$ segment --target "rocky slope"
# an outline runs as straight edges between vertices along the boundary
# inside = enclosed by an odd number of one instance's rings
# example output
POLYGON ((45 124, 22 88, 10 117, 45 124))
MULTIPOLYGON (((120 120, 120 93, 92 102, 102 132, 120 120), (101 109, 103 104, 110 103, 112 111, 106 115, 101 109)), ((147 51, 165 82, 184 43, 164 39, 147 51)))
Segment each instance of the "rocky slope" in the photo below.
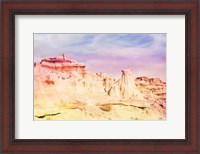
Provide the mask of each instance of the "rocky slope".
POLYGON ((152 106, 155 108, 156 108, 162 113, 165 115, 166 113, 166 82, 161 81, 159 78, 153 78, 141 77, 137 77, 135 81, 135 83, 138 88, 142 93, 145 99, 152 102, 152 106))
POLYGON ((86 66, 69 58, 64 55, 60 55, 62 56, 45 58, 34 64, 34 114, 35 120, 157 120, 166 118, 165 109, 166 111, 166 84, 159 79, 155 78, 139 77, 134 80, 131 69, 122 70, 122 76, 118 79, 117 79, 108 74, 100 72, 101 73, 94 73, 87 71, 86 66))

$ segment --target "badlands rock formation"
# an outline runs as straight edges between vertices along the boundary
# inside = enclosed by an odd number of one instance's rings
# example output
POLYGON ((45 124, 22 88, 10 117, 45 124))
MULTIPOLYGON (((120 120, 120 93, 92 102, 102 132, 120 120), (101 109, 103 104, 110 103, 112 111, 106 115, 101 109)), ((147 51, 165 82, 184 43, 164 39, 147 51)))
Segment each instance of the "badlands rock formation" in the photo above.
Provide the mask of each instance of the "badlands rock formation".
POLYGON ((77 71, 83 73, 86 71, 86 66, 83 64, 77 62, 77 61, 69 59, 68 57, 63 54, 61 56, 55 57, 51 57, 42 59, 40 63, 42 67, 46 67, 57 70, 64 71, 77 71))
POLYGON ((145 99, 149 101, 149 102, 153 102, 152 105, 153 106, 158 109, 161 113, 166 114, 166 83, 162 81, 158 78, 153 78, 141 77, 137 77, 135 81, 135 83, 138 88, 142 93, 145 99))
POLYGON ((124 69, 126 70, 122 70, 122 75, 120 79, 114 84, 113 84, 108 93, 109 96, 114 96, 120 98, 133 98, 131 97, 143 98, 142 94, 141 93, 137 88, 135 85, 131 71, 131 69, 124 69))
POLYGON ((131 69, 127 69, 121 70, 122 74, 119 79, 115 78, 108 74, 100 72, 101 73, 94 73, 87 71, 86 66, 83 64, 71 59, 64 55, 60 55, 62 56, 45 58, 40 61, 34 63, 34 114, 35 120, 160 120, 166 118, 166 84, 157 78, 138 77, 134 80, 131 69))

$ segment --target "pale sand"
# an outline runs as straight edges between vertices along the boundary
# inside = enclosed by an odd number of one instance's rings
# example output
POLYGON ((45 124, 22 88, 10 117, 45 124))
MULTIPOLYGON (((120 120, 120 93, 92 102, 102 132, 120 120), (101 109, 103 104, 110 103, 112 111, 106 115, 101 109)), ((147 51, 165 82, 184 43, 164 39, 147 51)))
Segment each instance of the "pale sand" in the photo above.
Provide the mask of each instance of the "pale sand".
MULTIPOLYGON (((135 100, 128 100, 127 102, 121 101, 116 101, 112 102, 110 101, 106 103, 105 102, 101 103, 91 103, 89 104, 76 101, 60 102, 56 103, 52 101, 53 96, 49 94, 49 99, 48 104, 46 103, 42 103, 42 100, 35 100, 34 115, 34 119, 37 120, 165 120, 165 115, 164 115, 150 105, 149 107, 138 107, 138 103, 139 104, 145 103, 143 101, 135 100), (43 117, 37 118, 39 117, 37 116, 45 116, 43 117), (105 104, 110 104, 106 106, 105 104)), ((145 105, 141 105, 139 106, 143 106, 145 105)))

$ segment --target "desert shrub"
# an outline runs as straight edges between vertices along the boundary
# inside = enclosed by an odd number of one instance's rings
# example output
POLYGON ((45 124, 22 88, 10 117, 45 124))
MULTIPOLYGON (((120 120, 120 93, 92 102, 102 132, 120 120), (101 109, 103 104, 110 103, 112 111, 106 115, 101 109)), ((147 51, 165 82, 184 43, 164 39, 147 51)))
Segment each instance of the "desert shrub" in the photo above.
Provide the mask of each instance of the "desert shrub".
POLYGON ((109 112, 112 108, 112 104, 105 104, 101 106, 100 105, 100 109, 104 111, 109 112))

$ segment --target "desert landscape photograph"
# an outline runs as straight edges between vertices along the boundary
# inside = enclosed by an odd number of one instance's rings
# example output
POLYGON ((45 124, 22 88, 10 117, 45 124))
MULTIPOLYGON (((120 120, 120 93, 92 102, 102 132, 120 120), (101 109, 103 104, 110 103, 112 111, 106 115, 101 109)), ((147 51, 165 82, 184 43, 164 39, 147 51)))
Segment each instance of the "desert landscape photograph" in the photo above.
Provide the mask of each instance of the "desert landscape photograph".
POLYGON ((149 33, 95 33, 82 33, 78 34, 74 33, 35 33, 33 36, 33 47, 34 57, 33 61, 34 81, 34 120, 124 120, 166 120, 166 34, 162 33, 149 34, 149 33))

